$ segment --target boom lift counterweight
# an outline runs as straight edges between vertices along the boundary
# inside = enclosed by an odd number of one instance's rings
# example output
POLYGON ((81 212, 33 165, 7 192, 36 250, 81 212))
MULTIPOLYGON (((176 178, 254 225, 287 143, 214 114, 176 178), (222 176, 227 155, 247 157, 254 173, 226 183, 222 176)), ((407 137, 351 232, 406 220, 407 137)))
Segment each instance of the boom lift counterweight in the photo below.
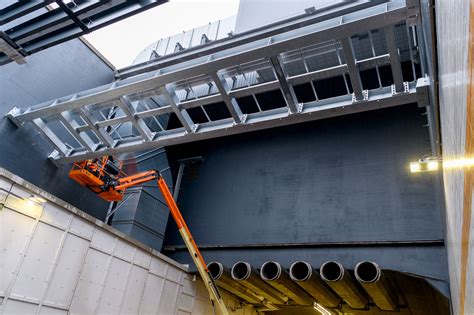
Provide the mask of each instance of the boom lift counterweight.
POLYGON ((123 195, 127 188, 151 181, 156 180, 159 188, 170 210, 172 216, 178 227, 179 232, 187 248, 210 295, 212 303, 217 305, 220 310, 222 315, 227 315, 228 312, 217 287, 211 277, 204 260, 194 240, 164 179, 159 171, 155 170, 151 170, 128 176, 122 171, 122 163, 109 155, 99 159, 90 160, 74 163, 74 164, 68 176, 83 186, 87 187, 97 194, 103 199, 110 202, 122 200, 123 195))

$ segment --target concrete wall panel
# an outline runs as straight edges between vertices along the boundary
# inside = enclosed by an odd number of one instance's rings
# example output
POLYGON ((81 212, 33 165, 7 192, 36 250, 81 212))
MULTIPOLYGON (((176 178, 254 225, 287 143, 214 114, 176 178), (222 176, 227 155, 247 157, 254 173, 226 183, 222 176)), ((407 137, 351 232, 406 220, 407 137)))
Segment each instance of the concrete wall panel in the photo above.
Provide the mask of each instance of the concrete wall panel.
MULTIPOLYGON (((0 191, 5 197, 0 204, 0 286, 0 314, 149 314, 172 315, 181 313, 194 314, 195 300, 199 299, 208 314, 213 314, 207 292, 199 279, 189 278, 184 266, 119 232, 77 209, 0 168, 0 191), (31 196, 43 198, 46 202, 35 203, 30 200, 31 196)), ((224 294, 229 301, 236 305, 234 299, 224 294)))

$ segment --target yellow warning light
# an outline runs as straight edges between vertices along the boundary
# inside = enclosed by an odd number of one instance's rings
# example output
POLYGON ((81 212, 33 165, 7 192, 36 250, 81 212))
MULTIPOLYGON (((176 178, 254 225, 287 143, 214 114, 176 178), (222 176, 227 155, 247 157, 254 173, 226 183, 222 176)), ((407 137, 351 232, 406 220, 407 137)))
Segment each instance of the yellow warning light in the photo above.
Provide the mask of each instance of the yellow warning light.
POLYGON ((428 161, 427 166, 427 170, 430 171, 434 171, 438 170, 438 163, 439 165, 438 161, 428 161))
POLYGON ((39 204, 48 202, 43 198, 38 196, 37 196, 32 195, 26 199, 26 202, 29 204, 39 204))
POLYGON ((421 164, 418 162, 411 162, 410 165, 410 169, 411 173, 421 172, 421 164))
POLYGON ((439 157, 424 156, 416 162, 410 162, 410 172, 413 173, 432 171, 436 171, 441 168, 446 169, 457 169, 474 167, 474 158, 461 158, 455 159, 443 160, 439 157))
POLYGON ((439 169, 439 164, 440 162, 438 158, 425 156, 416 162, 411 162, 410 165, 410 172, 413 173, 423 172, 436 171, 439 169))

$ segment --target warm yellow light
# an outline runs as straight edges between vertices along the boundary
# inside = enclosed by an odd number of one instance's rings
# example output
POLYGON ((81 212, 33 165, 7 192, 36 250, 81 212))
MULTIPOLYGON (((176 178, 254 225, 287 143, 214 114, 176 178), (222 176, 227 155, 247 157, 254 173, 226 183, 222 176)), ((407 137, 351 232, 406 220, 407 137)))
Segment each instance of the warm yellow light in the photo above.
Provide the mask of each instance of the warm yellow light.
POLYGON ((474 165, 474 158, 464 158, 460 159, 456 159, 448 160, 444 160, 442 164, 443 168, 458 168, 473 167, 474 165))
POLYGON ((27 200, 27 204, 38 204, 44 203, 48 202, 43 198, 38 196, 32 196, 34 195, 30 196, 27 200))
POLYGON ((323 315, 332 315, 333 313, 318 303, 314 303, 314 308, 318 311, 323 315))
POLYGON ((411 162, 410 165, 410 170, 412 173, 421 172, 421 164, 418 162, 411 162))
POLYGON ((28 207, 32 207, 36 205, 36 204, 33 200, 27 199, 25 202, 25 203, 28 207))
POLYGON ((438 170, 438 161, 428 161, 427 164, 427 170, 430 171, 434 171, 438 170))

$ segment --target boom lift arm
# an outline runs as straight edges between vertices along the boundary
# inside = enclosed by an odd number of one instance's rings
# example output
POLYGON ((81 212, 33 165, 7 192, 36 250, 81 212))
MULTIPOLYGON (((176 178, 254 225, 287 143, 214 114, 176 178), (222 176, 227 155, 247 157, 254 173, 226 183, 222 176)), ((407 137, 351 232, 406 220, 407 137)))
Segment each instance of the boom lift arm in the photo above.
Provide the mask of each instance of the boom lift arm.
POLYGON ((158 187, 164 197, 165 201, 169 208, 172 216, 178 227, 179 232, 187 248, 210 295, 211 302, 217 305, 223 315, 229 314, 216 285, 211 277, 204 260, 166 183, 159 171, 155 170, 151 170, 127 176, 121 171, 122 164, 115 162, 113 158, 109 157, 105 157, 99 160, 91 160, 75 163, 69 174, 71 178, 95 192, 102 198, 108 201, 116 201, 121 200, 126 189, 149 181, 157 180, 158 187))

